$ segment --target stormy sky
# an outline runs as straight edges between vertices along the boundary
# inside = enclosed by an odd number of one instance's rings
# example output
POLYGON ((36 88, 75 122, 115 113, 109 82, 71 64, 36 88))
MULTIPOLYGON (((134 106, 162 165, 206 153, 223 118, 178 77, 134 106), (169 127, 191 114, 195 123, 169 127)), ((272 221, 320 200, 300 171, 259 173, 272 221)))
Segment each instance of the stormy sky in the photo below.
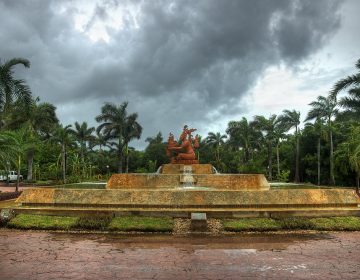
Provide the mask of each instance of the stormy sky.
POLYGON ((210 131, 225 131, 228 121, 261 114, 268 116, 272 113, 280 114, 283 109, 299 109, 304 117, 309 108, 307 104, 320 95, 326 94, 337 80, 354 72, 355 61, 360 58, 360 36, 358 36, 360 24, 360 1, 354 0, 337 1, 333 0, 228 0, 224 1, 212 0, 163 0, 132 1, 120 0, 75 1, 65 0, 0 0, 0 59, 4 60, 16 57, 24 57, 31 61, 31 69, 16 68, 16 77, 25 78, 35 96, 39 96, 42 101, 56 104, 58 117, 64 125, 85 121, 92 125, 97 125, 94 119, 105 102, 121 103, 129 101, 129 113, 138 112, 140 122, 144 129, 142 139, 131 144, 139 148, 145 147, 144 139, 161 131, 165 137, 170 131, 178 135, 184 123, 197 128, 204 137, 210 131))

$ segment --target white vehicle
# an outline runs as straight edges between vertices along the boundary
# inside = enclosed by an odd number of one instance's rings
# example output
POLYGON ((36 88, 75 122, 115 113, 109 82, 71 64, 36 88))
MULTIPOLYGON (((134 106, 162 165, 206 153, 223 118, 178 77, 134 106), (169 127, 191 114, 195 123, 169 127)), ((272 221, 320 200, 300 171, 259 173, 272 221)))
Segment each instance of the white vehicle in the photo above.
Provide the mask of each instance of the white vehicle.
MULTIPOLYGON (((0 173, 0 181, 5 181, 12 182, 17 181, 18 177, 17 172, 15 171, 9 171, 7 174, 5 171, 1 170, 0 173)), ((21 175, 19 175, 19 179, 22 180, 23 180, 23 176, 21 175)))

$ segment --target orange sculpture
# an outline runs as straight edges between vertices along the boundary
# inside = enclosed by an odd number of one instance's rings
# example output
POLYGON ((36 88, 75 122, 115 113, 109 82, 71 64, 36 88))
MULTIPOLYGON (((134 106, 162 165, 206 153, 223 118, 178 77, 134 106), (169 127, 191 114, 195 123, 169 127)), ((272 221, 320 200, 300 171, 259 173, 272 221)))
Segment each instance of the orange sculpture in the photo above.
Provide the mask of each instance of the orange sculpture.
POLYGON ((188 129, 188 125, 185 125, 182 133, 178 143, 174 139, 174 135, 170 132, 168 140, 168 145, 166 151, 167 155, 170 159, 170 162, 174 164, 198 164, 199 162, 196 157, 194 149, 199 148, 199 138, 197 134, 193 140, 192 133, 197 129, 188 129))

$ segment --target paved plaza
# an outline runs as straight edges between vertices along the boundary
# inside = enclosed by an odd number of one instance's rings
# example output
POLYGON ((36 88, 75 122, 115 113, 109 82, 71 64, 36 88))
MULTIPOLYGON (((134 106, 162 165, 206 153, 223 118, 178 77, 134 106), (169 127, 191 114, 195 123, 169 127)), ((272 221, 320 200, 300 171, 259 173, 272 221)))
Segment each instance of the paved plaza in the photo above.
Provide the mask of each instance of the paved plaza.
POLYGON ((360 232, 253 234, 242 234, 222 236, 205 236, 137 235, 126 235, 34 232, 28 231, 14 231, 4 229, 0 231, 0 279, 157 279, 321 279, 359 279, 360 271, 360 232))

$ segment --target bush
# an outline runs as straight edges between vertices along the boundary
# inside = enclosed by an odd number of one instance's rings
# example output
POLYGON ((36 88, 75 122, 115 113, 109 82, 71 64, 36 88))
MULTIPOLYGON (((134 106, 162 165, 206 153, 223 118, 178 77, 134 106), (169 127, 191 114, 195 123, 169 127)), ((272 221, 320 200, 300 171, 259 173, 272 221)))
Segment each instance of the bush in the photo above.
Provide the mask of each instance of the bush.
POLYGON ((110 223, 112 219, 111 217, 80 217, 77 221, 76 227, 81 229, 98 230, 103 230, 107 229, 107 228, 110 223))
POLYGON ((283 230, 284 229, 292 230, 295 229, 311 229, 313 228, 313 224, 309 218, 295 217, 290 217, 288 218, 284 218, 277 220, 277 222, 283 230))

